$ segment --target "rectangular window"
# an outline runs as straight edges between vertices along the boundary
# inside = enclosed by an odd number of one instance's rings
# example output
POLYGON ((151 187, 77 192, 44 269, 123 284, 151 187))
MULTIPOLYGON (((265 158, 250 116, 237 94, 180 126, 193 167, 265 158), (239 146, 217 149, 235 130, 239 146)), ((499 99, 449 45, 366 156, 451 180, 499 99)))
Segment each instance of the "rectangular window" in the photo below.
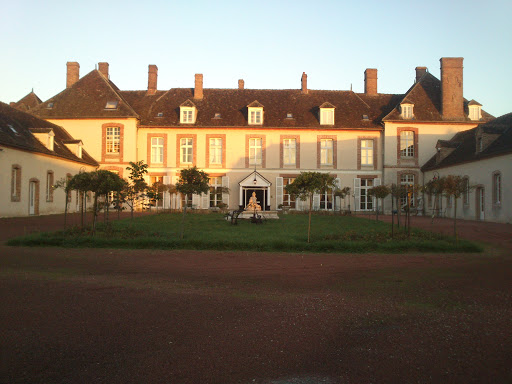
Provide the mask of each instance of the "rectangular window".
POLYGON ((366 211, 370 211, 373 210, 373 197, 369 196, 368 194, 368 190, 374 186, 374 180, 372 179, 361 179, 360 202, 360 210, 366 211))
POLYGON ((163 163, 164 157, 164 138, 160 137, 152 137, 151 140, 151 162, 154 163, 163 163))
POLYGON ((249 141, 249 164, 252 165, 261 165, 262 163, 262 139, 260 138, 250 138, 249 141))
POLYGON ((210 189, 210 205, 209 203, 210 208, 214 208, 218 206, 219 203, 222 203, 222 177, 212 177, 209 179, 210 189))
POLYGON ((466 177, 464 180, 464 184, 463 199, 463 203, 464 205, 468 205, 469 203, 469 190, 470 192, 469 183, 469 179, 466 177))
POLYGON ((292 209, 296 209, 296 200, 294 196, 292 196, 286 192, 286 188, 285 187, 290 184, 296 179, 294 178, 283 178, 283 206, 288 206, 292 209))
POLYGON ((209 161, 210 165, 221 165, 222 163, 222 139, 220 138, 210 138, 209 141, 209 161))
POLYGON ((20 199, 21 187, 21 168, 17 166, 13 166, 11 176, 11 201, 19 201, 20 199))
POLYGON ((185 207, 192 208, 192 194, 181 194, 181 201, 182 207, 185 207))
POLYGON ((369 166, 373 165, 373 140, 361 140, 361 165, 365 166, 369 166))
POLYGON ((109 153, 119 153, 120 151, 120 127, 107 127, 106 130, 106 152, 109 153))
POLYGON ((283 164, 286 165, 295 165, 296 163, 296 140, 294 139, 284 139, 283 142, 283 164))
POLYGON ((333 140, 331 139, 321 139, 320 147, 321 151, 321 165, 333 165, 333 140))
POLYGON ((331 189, 329 189, 323 193, 320 194, 320 209, 323 210, 332 210, 333 208, 333 193, 331 189))
POLYGON ((400 134, 400 156, 403 157, 414 157, 414 132, 412 131, 402 131, 400 134))
POLYGON ((48 202, 52 202, 53 200, 53 190, 54 176, 53 172, 47 172, 46 189, 46 201, 48 202))
POLYGON ((402 117, 405 119, 412 119, 413 115, 413 109, 412 105, 401 105, 402 117))
POLYGON ((501 173, 495 173, 493 176, 493 200, 494 204, 499 205, 501 202, 501 173))
POLYGON ((249 124, 262 124, 262 110, 250 110, 249 117, 249 124))
POLYGON ((334 110, 330 109, 326 109, 322 108, 321 111, 321 124, 324 125, 333 125, 334 123, 334 110))
MULTIPOLYGON (((411 187, 415 184, 414 175, 412 174, 404 174, 402 175, 400 180, 401 180, 400 184, 405 187, 411 187)), ((407 190, 410 196, 410 203, 411 207, 415 206, 414 201, 415 200, 414 195, 410 189, 407 190)), ((406 207, 407 205, 407 197, 405 194, 401 196, 401 204, 402 208, 406 207)))
POLYGON ((193 139, 191 138, 183 138, 181 139, 180 140, 180 147, 181 163, 187 163, 191 164, 193 161, 193 139))
POLYGON ((181 123, 193 123, 193 111, 191 110, 182 110, 182 118, 181 123))

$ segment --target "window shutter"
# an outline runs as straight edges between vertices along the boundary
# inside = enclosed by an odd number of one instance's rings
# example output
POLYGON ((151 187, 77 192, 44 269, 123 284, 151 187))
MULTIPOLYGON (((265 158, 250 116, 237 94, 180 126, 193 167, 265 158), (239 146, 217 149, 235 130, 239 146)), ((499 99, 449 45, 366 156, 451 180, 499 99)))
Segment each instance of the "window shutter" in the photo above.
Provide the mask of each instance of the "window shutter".
MULTIPOLYGON (((222 202, 226 204, 229 210, 229 193, 222 193, 222 202)), ((229 188, 229 176, 223 176, 222 179, 222 187, 227 188, 229 188)))
MULTIPOLYGON (((180 193, 174 193, 172 197, 172 205, 174 209, 180 209, 181 207, 181 202, 180 193)), ((179 179, 179 177, 177 176, 173 176, 173 184, 175 185, 178 183, 179 179)))
MULTIPOLYGON (((338 196, 337 195, 334 199, 334 205, 333 210, 337 210, 340 211, 341 209, 341 198, 338 196)), ((335 184, 337 189, 341 189, 341 182, 340 178, 336 178, 335 180, 335 184)))
POLYGON ((204 209, 208 209, 209 207, 209 197, 210 193, 208 190, 208 192, 201 194, 201 208, 204 209))
MULTIPOLYGON (((375 178, 374 181, 374 187, 382 185, 381 184, 381 179, 379 178, 375 178)), ((376 197, 373 197, 373 205, 375 211, 377 208, 376 201, 376 197)), ((379 204, 379 206, 379 211, 381 208, 379 204)))
POLYGON ((361 179, 359 178, 354 178, 354 202, 355 208, 354 206, 354 211, 359 211, 360 209, 360 205, 361 185, 361 179))
POLYGON ((280 204, 283 204, 283 192, 284 188, 283 187, 283 177, 277 177, 276 180, 276 209, 278 208, 280 204))
POLYGON ((192 208, 194 209, 198 209, 202 208, 200 206, 201 199, 200 201, 200 195, 196 194, 192 194, 192 208))
POLYGON ((314 195, 313 193, 313 210, 315 210, 315 211, 320 209, 320 194, 315 193, 314 195))
MULTIPOLYGON (((163 195, 163 208, 165 209, 169 209, 170 207, 170 195, 169 191, 165 191, 163 195)), ((163 179, 163 184, 167 186, 168 185, 170 184, 170 176, 164 176, 163 179)))

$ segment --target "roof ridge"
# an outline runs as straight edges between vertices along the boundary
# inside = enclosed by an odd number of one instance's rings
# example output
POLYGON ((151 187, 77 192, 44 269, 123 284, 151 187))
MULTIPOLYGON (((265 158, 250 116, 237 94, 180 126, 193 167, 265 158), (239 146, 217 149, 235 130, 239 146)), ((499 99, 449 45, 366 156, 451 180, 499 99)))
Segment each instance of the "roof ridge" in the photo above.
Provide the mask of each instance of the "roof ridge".
POLYGON ((133 108, 119 92, 120 92, 119 88, 111 80, 107 78, 97 69, 96 69, 92 71, 96 71, 105 82, 116 95, 126 104, 133 114, 138 118, 140 117, 136 111, 133 108), (114 85, 117 89, 117 90, 113 87, 114 85))

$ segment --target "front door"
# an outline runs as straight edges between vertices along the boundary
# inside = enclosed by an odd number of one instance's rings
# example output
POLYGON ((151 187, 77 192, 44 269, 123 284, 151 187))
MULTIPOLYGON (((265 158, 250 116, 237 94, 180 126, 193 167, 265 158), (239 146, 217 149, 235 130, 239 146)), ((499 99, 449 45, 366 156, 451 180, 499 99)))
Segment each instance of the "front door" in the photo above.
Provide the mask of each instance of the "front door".
POLYGON ((32 181, 29 184, 29 215, 35 215, 36 192, 36 182, 32 181))
POLYGON ((265 210, 266 205, 265 196, 265 190, 263 189, 259 189, 255 188, 253 189, 249 188, 245 188, 244 191, 244 207, 246 207, 249 202, 253 192, 255 192, 257 200, 257 202, 261 207, 262 210, 265 210))

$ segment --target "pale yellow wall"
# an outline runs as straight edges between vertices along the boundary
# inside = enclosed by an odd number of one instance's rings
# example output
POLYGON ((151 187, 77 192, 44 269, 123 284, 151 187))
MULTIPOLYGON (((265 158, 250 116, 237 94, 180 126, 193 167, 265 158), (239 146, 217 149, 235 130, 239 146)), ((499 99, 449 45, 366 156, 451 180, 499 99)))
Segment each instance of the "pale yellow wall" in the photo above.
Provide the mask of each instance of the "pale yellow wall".
MULTIPOLYGON (((452 167, 444 168, 436 170, 440 177, 450 175, 468 177, 470 186, 484 186, 484 203, 485 221, 512 223, 512 155, 505 155, 474 162, 467 163, 452 167), (493 175, 494 171, 500 171, 502 184, 501 193, 501 204, 498 206, 493 205, 492 193, 493 175)), ((468 205, 464 205, 462 198, 458 199, 457 217, 462 219, 475 220, 476 216, 476 192, 473 188, 470 193, 468 205)), ((448 209, 446 199, 443 199, 442 206, 442 213, 448 217, 453 217, 453 206, 448 209)), ((434 172, 425 172, 425 183, 434 177, 434 172)), ((431 210, 427 206, 427 199, 425 195, 425 207, 428 213, 431 210)))
MULTIPOLYGON (((65 193, 61 188, 53 191, 53 202, 46 202, 46 176, 48 171, 54 171, 54 182, 66 177, 67 172, 73 175, 78 173, 81 168, 85 171, 93 171, 95 167, 54 157, 37 154, 18 150, 7 147, 2 147, 3 151, 0 152, 0 160, 2 167, 2 172, 0 172, 0 217, 28 216, 29 212, 29 180, 35 178, 39 180, 39 214, 43 215, 48 214, 64 212, 65 204, 65 193), (11 169, 14 164, 21 166, 21 193, 19 202, 11 202, 11 169)), ((76 196, 73 191, 72 200, 69 206, 69 211, 73 213, 76 209, 76 196)))
POLYGON ((334 136, 337 140, 337 168, 321 168, 341 179, 341 187, 353 187, 354 178, 363 174, 381 176, 382 159, 380 138, 381 133, 377 131, 342 131, 318 130, 252 129, 239 129, 213 128, 209 129, 181 128, 139 128, 137 142, 139 155, 138 160, 148 161, 148 134, 167 135, 167 167, 149 167, 149 173, 161 173, 173 177, 179 170, 176 166, 177 135, 187 134, 196 135, 196 165, 208 173, 225 173, 229 178, 231 192, 230 197, 230 207, 235 209, 239 204, 239 182, 255 169, 252 167, 246 168, 245 160, 246 142, 246 135, 264 136, 266 141, 266 165, 263 170, 259 165, 256 170, 272 183, 271 192, 271 207, 275 209, 275 179, 282 174, 298 174, 302 171, 318 171, 317 164, 317 144, 318 136, 334 136), (280 168, 280 141, 281 135, 300 135, 300 169, 293 167, 280 168), (207 135, 225 134, 226 168, 206 168, 206 161, 207 135), (374 138, 374 150, 378 153, 376 166, 359 170, 357 169, 358 143, 358 137, 374 138))
MULTIPOLYGON (((96 161, 101 162, 102 156, 102 125, 109 123, 120 123, 124 125, 123 159, 123 163, 134 161, 137 157, 137 119, 133 118, 114 118, 112 119, 49 119, 48 121, 61 126, 75 139, 81 139, 84 145, 84 148, 96 161)), ((113 163, 117 161, 108 161, 113 163)))

